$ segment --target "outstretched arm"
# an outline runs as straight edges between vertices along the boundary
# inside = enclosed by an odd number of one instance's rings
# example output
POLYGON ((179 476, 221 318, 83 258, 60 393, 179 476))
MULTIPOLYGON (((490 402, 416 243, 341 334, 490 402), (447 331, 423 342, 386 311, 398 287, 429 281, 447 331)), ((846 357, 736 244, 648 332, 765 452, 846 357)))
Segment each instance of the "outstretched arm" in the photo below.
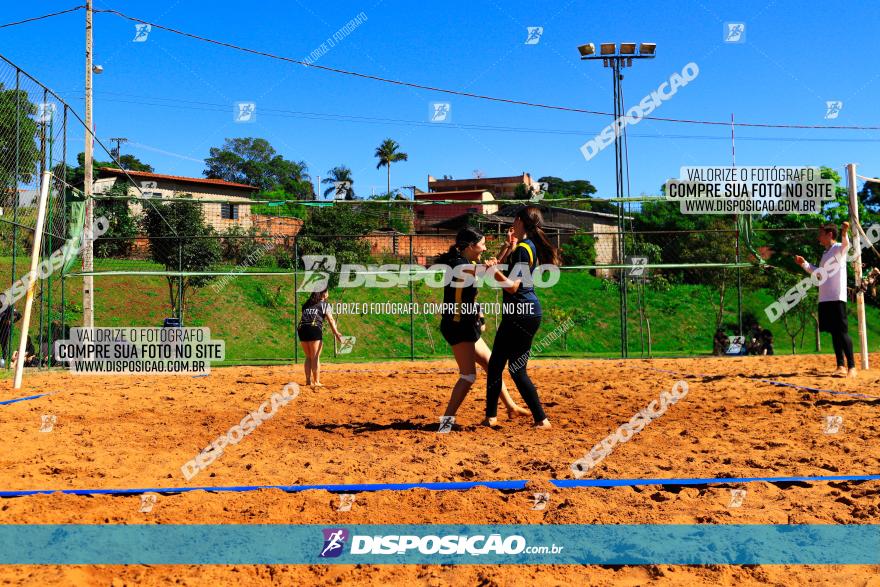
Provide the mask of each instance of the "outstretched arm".
POLYGON ((336 322, 332 314, 328 313, 326 316, 326 319, 336 339, 340 342, 342 336, 339 330, 338 330, 336 322))
POLYGON ((813 265, 806 261, 803 257, 799 255, 795 255, 794 259, 796 263, 800 266, 808 273, 812 274, 817 268, 817 267, 813 265))

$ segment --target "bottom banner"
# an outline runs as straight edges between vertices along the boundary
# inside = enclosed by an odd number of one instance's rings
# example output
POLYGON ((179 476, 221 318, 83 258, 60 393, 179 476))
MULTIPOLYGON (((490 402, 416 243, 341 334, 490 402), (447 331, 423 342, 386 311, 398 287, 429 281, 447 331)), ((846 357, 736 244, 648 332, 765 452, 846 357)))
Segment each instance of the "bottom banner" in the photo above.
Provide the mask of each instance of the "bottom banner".
POLYGON ((656 564, 880 564, 880 525, 697 525, 198 525, 0 525, 0 564, 572 564, 621 565, 656 564))

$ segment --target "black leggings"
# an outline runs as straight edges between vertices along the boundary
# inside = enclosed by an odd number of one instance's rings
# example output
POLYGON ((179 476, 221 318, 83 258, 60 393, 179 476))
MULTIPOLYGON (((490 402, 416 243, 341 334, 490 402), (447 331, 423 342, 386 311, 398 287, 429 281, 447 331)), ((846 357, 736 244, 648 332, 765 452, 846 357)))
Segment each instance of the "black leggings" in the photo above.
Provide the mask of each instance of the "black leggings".
POLYGON ((836 357, 837 366, 840 367, 844 365, 844 355, 846 359, 847 368, 854 368, 855 364, 853 352, 853 344, 850 336, 848 332, 832 331, 831 333, 833 347, 836 357))
POLYGON ((536 423, 542 423, 546 417, 536 390, 526 371, 533 338, 540 327, 541 316, 504 316, 500 324, 494 340, 487 371, 487 395, 486 414, 487 418, 494 418, 497 414, 497 406, 501 390, 504 367, 509 363, 508 369, 521 396, 530 409, 536 423))

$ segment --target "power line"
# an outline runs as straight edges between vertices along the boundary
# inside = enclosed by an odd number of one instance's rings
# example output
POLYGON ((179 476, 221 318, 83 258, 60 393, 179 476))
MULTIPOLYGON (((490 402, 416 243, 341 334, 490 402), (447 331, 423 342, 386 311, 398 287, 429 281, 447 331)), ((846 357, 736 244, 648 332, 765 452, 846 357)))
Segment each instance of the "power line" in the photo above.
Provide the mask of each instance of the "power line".
MULTIPOLYGON (((510 132, 586 136, 589 132, 579 130, 466 124, 450 123, 440 124, 418 120, 375 117, 345 114, 323 113, 267 108, 260 108, 262 116, 370 124, 417 126, 443 129, 464 129, 481 131, 510 132)), ((107 91, 95 93, 138 98, 142 100, 103 99, 105 101, 114 103, 131 104, 209 112, 226 112, 230 108, 225 104, 157 97, 107 91), (143 100, 172 102, 173 103, 156 103, 143 100), (183 106, 188 103, 194 106, 183 106)), ((880 138, 824 138, 739 136, 738 140, 753 141, 807 142, 862 142, 869 143, 880 142, 880 138)), ((729 137, 708 135, 632 133, 628 136, 656 139, 695 139, 729 141, 729 137)), ((81 95, 74 98, 81 101, 81 95)))
POLYGON ((85 8, 85 5, 80 5, 75 7, 61 11, 44 15, 42 16, 30 18, 23 20, 4 24, 0 26, 0 28, 4 28, 18 25, 41 20, 52 17, 76 11, 85 8))
MULTIPOLYGON (((298 60, 197 35, 130 16, 113 9, 95 9, 95 13, 104 13, 113 14, 124 19, 149 25, 155 28, 183 36, 239 51, 336 73, 418 89, 478 99, 539 108, 579 113, 613 117, 612 113, 517 100, 479 94, 430 86, 398 80, 305 62, 298 60)), ((880 126, 809 125, 757 123, 736 122, 736 126, 747 127, 807 129, 870 130, 880 130, 880 126)), ((642 119, 680 123, 730 126, 730 121, 712 121, 646 116, 642 119)))
MULTIPOLYGON (((114 9, 94 9, 94 13, 105 13, 112 14, 124 19, 144 24, 179 35, 240 51, 269 58, 341 74, 418 89, 504 103, 562 111, 613 117, 613 113, 503 98, 419 84, 310 63, 209 38, 197 35, 127 15, 114 9)), ((880 126, 836 125, 810 125, 736 122, 733 126, 760 128, 774 128, 828 130, 880 130, 880 126)), ((729 121, 716 121, 646 116, 642 119, 667 122, 724 126, 732 125, 729 121)), ((0 25, 3 28, 40 20, 82 9, 84 4, 66 10, 24 20, 0 25)))

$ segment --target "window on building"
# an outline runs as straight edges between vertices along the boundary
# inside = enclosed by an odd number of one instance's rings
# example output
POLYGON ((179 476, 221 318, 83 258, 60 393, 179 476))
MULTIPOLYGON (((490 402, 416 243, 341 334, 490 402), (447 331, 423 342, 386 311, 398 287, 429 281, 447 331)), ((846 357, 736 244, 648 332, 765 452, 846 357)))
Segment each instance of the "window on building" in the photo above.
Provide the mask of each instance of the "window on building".
POLYGON ((221 204, 221 218, 224 219, 236 220, 239 219, 239 205, 231 204, 221 204))

